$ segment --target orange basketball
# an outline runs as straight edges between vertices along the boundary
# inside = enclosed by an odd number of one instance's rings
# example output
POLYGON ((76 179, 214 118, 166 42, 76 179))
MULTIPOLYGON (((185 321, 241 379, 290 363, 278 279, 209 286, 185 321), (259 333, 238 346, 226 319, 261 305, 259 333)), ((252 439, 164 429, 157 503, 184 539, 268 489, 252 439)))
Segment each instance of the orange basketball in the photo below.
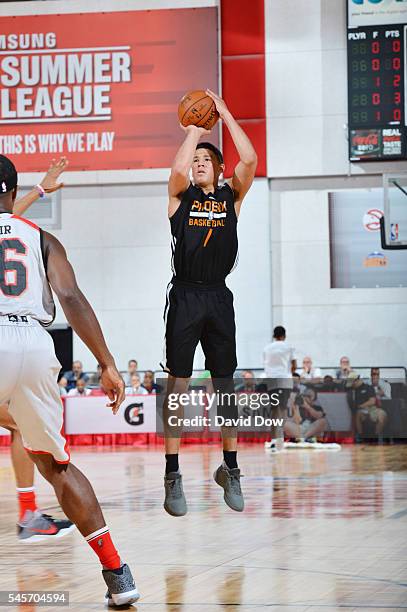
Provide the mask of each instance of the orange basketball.
POLYGON ((214 101, 202 90, 195 90, 185 94, 179 103, 178 112, 179 121, 183 126, 194 125, 210 130, 211 130, 218 120, 219 118, 219 114, 216 109, 214 101))

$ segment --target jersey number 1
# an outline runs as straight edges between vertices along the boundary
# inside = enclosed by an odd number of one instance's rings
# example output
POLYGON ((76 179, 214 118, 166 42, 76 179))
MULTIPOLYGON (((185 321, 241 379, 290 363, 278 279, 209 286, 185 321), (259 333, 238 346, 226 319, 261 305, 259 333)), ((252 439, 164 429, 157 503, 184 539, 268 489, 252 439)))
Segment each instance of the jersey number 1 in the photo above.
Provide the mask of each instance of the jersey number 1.
POLYGON ((24 264, 20 260, 10 259, 7 255, 7 250, 12 250, 16 253, 23 255, 27 254, 27 248, 19 239, 13 238, 0 239, 0 290, 6 297, 18 297, 24 292, 27 286, 27 270, 24 264))

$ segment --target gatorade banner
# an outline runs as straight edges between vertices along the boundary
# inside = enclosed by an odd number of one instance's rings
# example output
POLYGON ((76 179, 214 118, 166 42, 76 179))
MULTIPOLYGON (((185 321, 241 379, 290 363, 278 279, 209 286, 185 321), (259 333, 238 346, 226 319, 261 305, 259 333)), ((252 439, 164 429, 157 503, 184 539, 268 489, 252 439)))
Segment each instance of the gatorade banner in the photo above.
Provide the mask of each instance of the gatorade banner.
POLYGON ((11 157, 20 172, 39 171, 47 167, 52 156, 66 155, 70 161, 70 170, 133 169, 169 167, 182 136, 177 117, 177 104, 187 90, 211 88, 218 91, 218 51, 217 8, 209 8, 8 17, 0 17, 0 153, 11 157))
POLYGON ((139 433, 156 432, 156 397, 152 395, 128 395, 115 416, 106 406, 107 400, 106 396, 94 397, 64 397, 65 413, 65 434, 139 433))

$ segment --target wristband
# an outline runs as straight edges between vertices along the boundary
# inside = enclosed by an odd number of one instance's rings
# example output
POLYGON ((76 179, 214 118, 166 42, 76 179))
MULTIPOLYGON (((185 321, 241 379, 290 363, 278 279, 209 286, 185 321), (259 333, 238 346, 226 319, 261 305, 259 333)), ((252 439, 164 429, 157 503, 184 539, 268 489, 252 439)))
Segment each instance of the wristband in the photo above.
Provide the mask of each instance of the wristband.
POLYGON ((39 194, 40 198, 43 198, 45 195, 45 191, 41 185, 40 184, 36 184, 38 185, 35 185, 35 190, 36 188, 39 194))

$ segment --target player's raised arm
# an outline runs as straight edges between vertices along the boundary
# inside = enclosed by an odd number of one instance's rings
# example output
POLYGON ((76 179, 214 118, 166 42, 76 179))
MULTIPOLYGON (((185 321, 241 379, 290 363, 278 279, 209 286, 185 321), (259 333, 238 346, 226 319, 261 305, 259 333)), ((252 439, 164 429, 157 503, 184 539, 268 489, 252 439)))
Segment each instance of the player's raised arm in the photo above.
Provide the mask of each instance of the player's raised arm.
POLYGON ((168 213, 170 217, 174 214, 179 204, 180 196, 188 187, 190 181, 189 176, 190 169, 192 165, 197 145, 202 135, 211 133, 207 130, 193 125, 186 126, 188 127, 180 126, 185 132, 185 139, 178 150, 173 162, 170 176, 168 184, 169 202, 169 208, 168 213))
POLYGON ((63 187, 63 183, 58 182, 59 177, 66 168, 69 162, 66 157, 62 157, 57 161, 53 159, 46 174, 39 184, 29 191, 29 193, 15 201, 13 209, 13 213, 20 216, 44 193, 48 194, 58 190, 63 187))
POLYGON ((219 115, 226 125, 230 133, 240 159, 234 170, 233 175, 229 182, 236 194, 235 207, 238 213, 242 202, 253 181, 257 165, 257 154, 250 140, 243 130, 239 125, 232 115, 223 99, 210 90, 205 91, 214 101, 219 115))
POLYGON ((47 274, 51 286, 58 298, 69 323, 93 354, 102 368, 101 383, 111 401, 109 405, 115 414, 124 399, 124 382, 117 369, 113 358, 106 344, 100 325, 92 308, 86 298, 78 287, 73 269, 67 258, 66 251, 60 242, 50 234, 44 231, 44 248, 47 265, 47 274))

